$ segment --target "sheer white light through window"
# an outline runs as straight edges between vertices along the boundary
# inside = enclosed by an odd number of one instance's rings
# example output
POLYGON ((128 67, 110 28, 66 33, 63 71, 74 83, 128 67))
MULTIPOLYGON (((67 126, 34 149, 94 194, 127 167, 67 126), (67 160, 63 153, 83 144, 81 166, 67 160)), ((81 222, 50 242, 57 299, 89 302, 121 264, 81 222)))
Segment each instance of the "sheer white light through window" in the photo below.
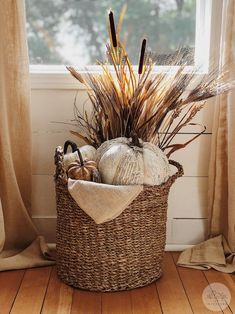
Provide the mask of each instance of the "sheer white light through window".
POLYGON ((107 31, 107 11, 111 8, 115 15, 115 21, 117 22, 120 11, 124 4, 128 5, 122 28, 121 37, 126 44, 127 52, 132 60, 133 64, 137 64, 142 37, 146 37, 148 42, 148 47, 151 51, 156 53, 159 58, 159 63, 163 65, 169 56, 180 50, 188 65, 194 65, 194 55, 196 32, 196 0, 121 0, 117 1, 113 0, 53 0, 49 1, 43 0, 26 0, 27 20, 28 38, 30 61, 31 65, 54 65, 75 64, 81 67, 91 65, 95 65, 97 59, 104 60, 105 56, 105 44, 108 38, 107 31))

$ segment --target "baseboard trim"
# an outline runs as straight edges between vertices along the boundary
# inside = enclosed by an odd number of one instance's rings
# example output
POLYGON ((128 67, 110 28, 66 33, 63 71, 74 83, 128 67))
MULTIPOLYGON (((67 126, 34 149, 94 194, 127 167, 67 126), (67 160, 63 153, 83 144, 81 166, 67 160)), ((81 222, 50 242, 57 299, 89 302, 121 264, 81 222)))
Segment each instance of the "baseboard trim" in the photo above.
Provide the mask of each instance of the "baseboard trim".
POLYGON ((194 245, 177 244, 176 244, 166 244, 165 251, 182 251, 189 248, 192 248, 194 245))
MULTIPOLYGON (((165 251, 182 251, 189 248, 193 247, 194 245, 177 244, 166 244, 165 251)), ((53 250, 54 249, 56 248, 56 244, 54 243, 48 243, 48 247, 53 250)))

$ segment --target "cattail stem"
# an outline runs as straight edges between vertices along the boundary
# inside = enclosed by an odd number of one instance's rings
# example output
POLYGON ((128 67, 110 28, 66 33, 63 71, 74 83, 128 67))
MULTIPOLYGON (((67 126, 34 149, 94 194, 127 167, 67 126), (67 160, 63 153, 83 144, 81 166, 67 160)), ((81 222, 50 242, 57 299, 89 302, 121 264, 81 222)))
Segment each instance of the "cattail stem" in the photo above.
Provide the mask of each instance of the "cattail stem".
POLYGON ((114 19, 113 13, 114 12, 110 11, 109 16, 110 28, 112 40, 113 47, 117 48, 115 47, 117 47, 117 42, 116 33, 114 19))
POLYGON ((143 39, 141 49, 140 57, 139 62, 138 73, 139 75, 142 74, 143 67, 145 54, 146 44, 146 39, 143 39))

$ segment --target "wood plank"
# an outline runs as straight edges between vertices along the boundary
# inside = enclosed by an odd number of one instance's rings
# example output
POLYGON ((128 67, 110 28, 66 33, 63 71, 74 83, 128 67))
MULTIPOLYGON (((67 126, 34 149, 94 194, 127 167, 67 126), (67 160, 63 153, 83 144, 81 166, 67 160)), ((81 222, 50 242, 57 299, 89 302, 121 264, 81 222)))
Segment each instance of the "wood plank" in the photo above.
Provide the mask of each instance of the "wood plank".
POLYGON ((222 311, 225 313, 235 313, 235 287, 234 282, 232 278, 232 275, 216 271, 217 270, 210 269, 212 270, 204 271, 205 276, 210 284, 215 283, 221 283, 227 287, 231 295, 231 300, 229 306, 224 310, 222 311))
MULTIPOLYGON (((208 220, 206 219, 195 219, 197 218, 192 219, 190 218, 180 219, 176 218, 178 219, 172 219, 172 230, 171 228, 172 239, 171 244, 191 245, 199 243, 205 240, 207 236, 208 224, 208 220)), ((185 195, 189 195, 191 194, 187 194, 185 195)))
POLYGON ((18 293, 11 311, 12 314, 39 314, 41 310, 50 275, 52 267, 39 267, 41 268, 30 269, 26 270, 25 274, 18 293))
POLYGON ((13 304, 18 291, 25 272, 24 270, 17 270, 15 271, 10 271, 0 272, 0 312, 3 313, 9 313, 11 308, 13 304))
POLYGON ((234 273, 230 275, 232 276, 231 277, 235 284, 235 273, 234 273))
POLYGON ((159 300, 155 283, 152 284, 145 287, 132 290, 131 291, 132 311, 133 314, 155 314, 162 313, 162 311, 159 300))
MULTIPOLYGON (((191 121, 206 126, 206 132, 208 133, 212 133, 212 129, 213 119, 212 120, 215 104, 215 98, 211 98, 207 100, 205 105, 203 109, 197 113, 193 120, 191 121)), ((188 125, 181 129, 181 133, 196 133, 200 132, 200 127, 196 126, 188 125)), ((175 119, 172 125, 171 130, 177 125, 182 118, 188 108, 186 107, 181 113, 178 118, 175 119)))
POLYGON ((71 314, 101 314, 101 293, 97 292, 92 292, 80 290, 74 290, 71 310, 71 314))
POLYGON ((163 312, 169 314, 182 313, 186 314, 187 313, 193 313, 189 302, 183 286, 182 284, 175 265, 172 257, 170 253, 166 253, 164 257, 163 268, 163 276, 156 283, 156 285, 163 312))
POLYGON ((59 313, 63 314, 70 313, 70 308, 72 314, 102 314, 100 313, 117 314, 153 314, 164 313, 168 314, 175 313, 193 313, 197 314, 212 313, 202 306, 201 296, 205 286, 214 282, 223 283, 229 290, 231 294, 231 302, 228 308, 222 311, 225 313, 234 313, 235 291, 235 279, 234 275, 221 273, 214 270, 205 271, 201 271, 175 266, 174 262, 178 257, 178 253, 166 253, 163 269, 164 272, 163 277, 156 282, 148 286, 124 292, 104 293, 100 293, 75 290, 59 281, 56 276, 55 268, 48 267, 31 269, 26 271, 22 270, 18 271, 10 271, 0 273, 0 313, 3 314, 10 312, 14 314, 59 313), (43 300, 44 304, 42 308, 43 300))
MULTIPOLYGON (((70 123, 74 116, 73 110, 74 106, 74 100, 78 90, 33 90, 31 96, 32 125, 32 129, 34 132, 41 131, 68 131, 72 129, 71 125, 60 123, 59 122, 70 123), (52 123, 53 120, 57 123, 52 123)), ((84 103, 88 98, 86 91, 79 91, 77 98, 77 104, 80 109, 82 109, 84 103)), ((87 105, 89 104, 85 104, 87 109, 87 105)))
MULTIPOLYGON (((181 219, 190 218, 194 219, 196 218, 208 218, 207 209, 207 195, 208 179, 204 177, 182 177, 175 182, 172 187, 170 191, 169 197, 168 214, 168 218, 176 218, 181 219), (185 198, 185 195, 190 195, 190 198, 185 198), (184 202, 181 202, 183 198, 184 202)), ((43 215, 47 216, 56 215, 55 196, 55 191, 54 180, 52 175, 32 175, 33 182, 32 201, 32 216, 41 216, 43 215)))
POLYGON ((56 204, 55 200, 56 196, 55 191, 55 186, 54 177, 51 175, 33 175, 32 178, 32 215, 35 216, 51 216, 56 215, 56 204))
POLYGON ((65 284, 57 277, 56 268, 57 267, 53 267, 51 275, 46 294, 44 301, 42 313, 45 314, 52 314, 50 313, 57 314, 69 314, 70 312, 72 301, 73 292, 73 288, 65 284))
MULTIPOLYGON (((84 145, 84 142, 83 142, 74 136, 68 131, 64 130, 58 131, 47 131, 41 130, 32 134, 33 145, 32 158, 32 169, 34 175, 54 175, 54 162, 53 158, 55 150, 55 148, 59 145, 63 146, 65 140, 70 139, 76 142, 80 146, 84 145)), ((204 177, 208 176, 208 169, 210 148, 211 134, 204 134, 191 144, 184 149, 175 152, 171 157, 180 162, 184 166, 184 170, 185 176, 200 176, 204 177)), ((175 138, 175 143, 184 143, 191 139, 194 136, 191 134, 178 134, 175 138)), ((71 127, 69 129, 77 129, 71 127)), ((176 170, 172 167, 174 172, 176 170)))
MULTIPOLYGON (((47 242, 50 243, 55 243, 56 241, 56 220, 57 220, 56 216, 50 216, 44 215, 46 216, 34 216, 32 219, 40 234, 41 234, 45 237, 47 242)), ((175 219, 168 219, 167 222, 167 227, 166 242, 170 244, 172 244, 174 239, 172 237, 172 227, 174 220, 175 219)), ((185 238, 187 238, 188 234, 187 235, 186 233, 185 238)))
MULTIPOLYGON (((167 221, 167 234, 166 243, 170 245, 179 245, 190 244, 188 245, 195 243, 199 239, 198 243, 204 240, 206 236, 207 224, 207 219, 170 219, 170 217, 167 221)), ((37 228, 40 234, 42 234, 46 239, 48 243, 56 243, 56 216, 34 216, 33 221, 37 228)))
MULTIPOLYGON (((64 124, 54 124, 50 121, 65 122, 71 123, 71 121, 74 117, 73 110, 73 105, 75 96, 77 92, 77 86, 74 90, 52 89, 48 89, 44 88, 35 90, 36 89, 32 89, 31 97, 32 117, 32 125, 33 131, 41 130, 45 130, 49 131, 52 130, 71 129, 71 126, 64 124)), ((207 127, 206 132, 212 132, 212 121, 211 117, 213 116, 215 98, 212 98, 207 100, 205 107, 198 113, 194 119, 194 121, 207 127)), ((79 90, 77 97, 77 104, 78 108, 82 111, 84 103, 86 101, 86 110, 88 106, 90 109, 90 104, 87 94, 85 90, 79 90)), ((191 126, 187 126, 181 130, 184 133, 200 132, 200 128, 191 126)), ((179 117, 174 122, 172 129, 180 120, 185 113, 184 110, 179 117)), ((73 80, 72 76, 70 80, 73 80)))
MULTIPOLYGON (((184 172, 185 176, 208 176, 209 159, 211 142, 211 134, 204 134, 183 149, 178 150, 170 157, 182 164, 184 168, 184 172)), ((196 135, 194 134, 177 134, 171 144, 185 143, 191 139, 196 135)))
POLYGON ((208 218, 207 208, 208 210, 207 198, 208 182, 208 178, 204 177, 185 177, 185 176, 176 180, 176 181, 172 186, 169 194, 168 217, 171 218, 208 218), (185 197, 186 195, 190 195, 190 197, 185 197))
MULTIPOLYGON (((203 271, 195 269, 186 268, 184 267, 176 266, 181 280, 187 295, 193 311, 194 313, 207 314, 211 313, 211 311, 206 308, 202 300, 202 294, 204 290, 208 285, 208 282, 204 275, 203 271)), ((172 254, 175 264, 176 265, 180 253, 176 252, 172 252, 171 255, 172 254)), ((221 310, 220 312, 216 312, 218 313, 222 313, 221 310)))
POLYGON ((132 312, 131 299, 131 295, 129 291, 122 291, 120 292, 107 292, 102 294, 102 314, 131 314, 132 312))
POLYGON ((40 175, 53 175, 55 170, 54 161, 54 156, 55 150, 58 145, 63 146, 66 140, 70 139, 74 141, 79 144, 75 137, 70 134, 69 131, 51 132, 47 133, 42 131, 43 132, 33 133, 32 136, 32 173, 40 175))

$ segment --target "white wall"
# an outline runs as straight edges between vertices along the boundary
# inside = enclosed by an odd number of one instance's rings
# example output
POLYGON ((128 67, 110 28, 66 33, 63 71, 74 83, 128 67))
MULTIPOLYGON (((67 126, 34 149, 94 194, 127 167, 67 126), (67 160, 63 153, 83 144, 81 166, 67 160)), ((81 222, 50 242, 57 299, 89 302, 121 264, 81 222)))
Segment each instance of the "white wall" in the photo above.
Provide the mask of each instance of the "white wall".
MULTIPOLYGON (((66 139, 77 140, 69 132, 70 128, 76 130, 76 128, 60 123, 52 123, 52 121, 61 122, 70 122, 73 118, 73 104, 76 90, 70 89, 50 89, 32 89, 32 117, 33 139, 33 196, 32 217, 40 232, 45 235, 48 242, 55 242, 56 209, 53 177, 54 169, 54 153, 56 146, 62 145, 66 139)), ((204 239, 207 231, 207 179, 211 137, 211 126, 213 111, 213 101, 209 101, 203 111, 201 111, 194 121, 207 125, 207 132, 186 148, 175 153, 172 158, 180 162, 184 166, 185 175, 176 182, 170 191, 167 230, 167 244, 178 245, 194 244, 204 239)), ((193 136, 189 133, 199 131, 191 128, 184 133, 177 136, 176 141, 183 142, 193 136)), ((78 91, 77 103, 80 107, 87 98, 85 90, 78 91)))

